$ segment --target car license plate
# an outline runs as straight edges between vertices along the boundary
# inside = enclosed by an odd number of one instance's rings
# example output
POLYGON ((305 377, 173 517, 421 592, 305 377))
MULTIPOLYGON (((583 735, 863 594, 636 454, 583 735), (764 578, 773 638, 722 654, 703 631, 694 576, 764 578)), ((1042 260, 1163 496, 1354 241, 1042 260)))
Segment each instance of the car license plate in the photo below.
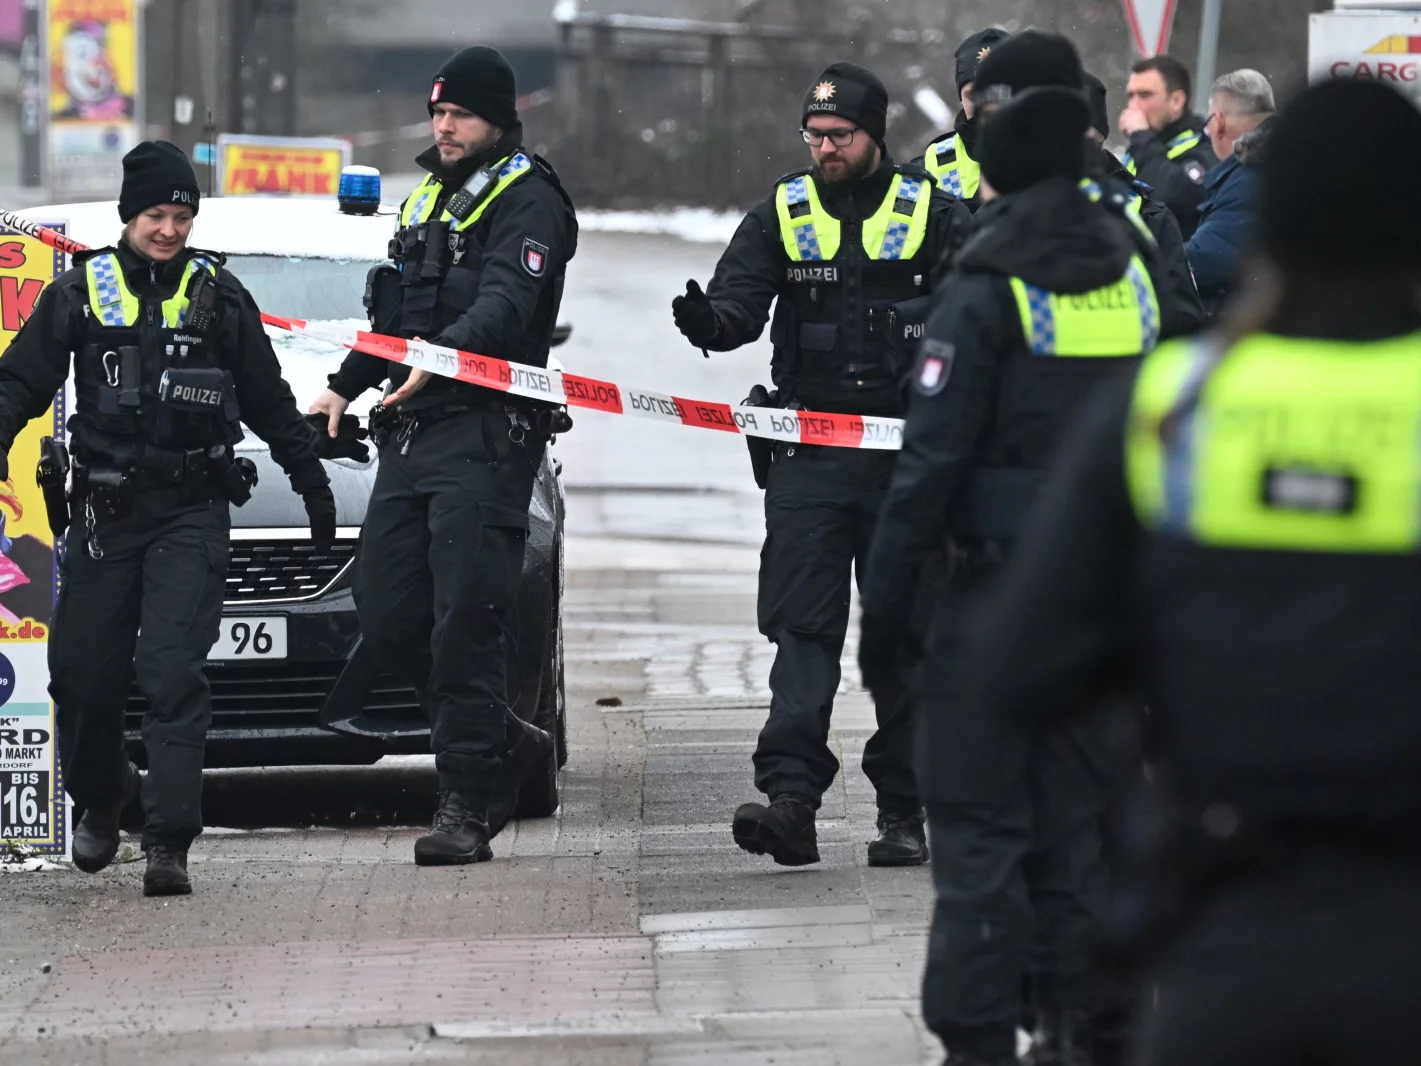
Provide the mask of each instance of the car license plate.
POLYGON ((223 616, 221 623, 220 637, 208 655, 208 661, 222 661, 244 659, 284 659, 287 655, 287 617, 270 616, 239 617, 223 616))

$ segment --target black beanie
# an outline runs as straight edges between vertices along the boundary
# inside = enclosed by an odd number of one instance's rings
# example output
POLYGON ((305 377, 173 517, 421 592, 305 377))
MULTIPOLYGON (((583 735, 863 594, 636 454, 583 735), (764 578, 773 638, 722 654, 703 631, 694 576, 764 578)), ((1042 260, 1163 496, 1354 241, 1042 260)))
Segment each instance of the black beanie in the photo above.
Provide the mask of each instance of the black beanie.
POLYGON ((518 124, 516 82, 513 70, 503 55, 492 47, 476 46, 463 49, 445 62, 434 78, 428 104, 429 114, 433 116, 435 103, 448 103, 465 109, 506 131, 518 124))
POLYGON ((980 163, 984 179, 997 191, 1004 194, 1018 192, 1047 179, 1059 176, 1078 181, 1084 176, 1084 156, 1082 143, 1089 120, 1088 107, 1081 92, 1059 87, 1030 88, 999 108, 982 127, 979 136, 980 163))
POLYGON ((1030 87, 1058 86, 1081 91, 1084 86, 1084 71, 1079 54, 1071 41, 1064 36, 1033 30, 1027 30, 1013 36, 991 51, 978 67, 974 88, 974 97, 979 107, 987 103, 1000 102, 1030 87))
POLYGON ((1349 267, 1421 269, 1421 198, 1397 193, 1421 171, 1421 112, 1398 92, 1377 81, 1328 80, 1308 88, 1271 123, 1261 194, 1264 249, 1282 263, 1311 263, 1335 269, 1349 267), (1324 187, 1318 180, 1317 160, 1318 130, 1347 130, 1348 150, 1329 158, 1324 187))
POLYGON ((956 71, 956 84, 959 95, 964 85, 975 80, 979 64, 995 47, 1009 38, 1010 34, 1006 30, 993 27, 979 32, 967 38, 960 44, 955 53, 956 71))
POLYGON ((143 141, 124 156, 122 162, 124 174, 118 204, 119 217, 124 224, 148 208, 163 204, 177 204, 189 206, 195 215, 199 209, 200 192, 194 169, 182 150, 167 140, 143 141))
POLYGON ((1110 129, 1107 100, 1107 88, 1099 78, 1087 72, 1084 76, 1084 81, 1090 113, 1090 126, 1099 132, 1102 136, 1108 138, 1110 129))
POLYGON ((849 62, 837 62, 826 68, 806 94, 802 122, 817 114, 833 114, 854 123, 881 145, 886 132, 888 93, 882 81, 869 70, 849 62))

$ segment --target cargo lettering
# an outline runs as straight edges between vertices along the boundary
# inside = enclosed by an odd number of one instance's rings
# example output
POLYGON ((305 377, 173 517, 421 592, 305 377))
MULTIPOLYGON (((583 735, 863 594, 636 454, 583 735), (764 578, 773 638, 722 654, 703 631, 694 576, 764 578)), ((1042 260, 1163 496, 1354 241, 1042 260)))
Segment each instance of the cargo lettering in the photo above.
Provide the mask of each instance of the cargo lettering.
POLYGON ((1373 63, 1366 61, 1361 61, 1355 64, 1349 61, 1340 61, 1333 64, 1329 70, 1331 77, 1358 80, 1370 80, 1411 83, 1417 80, 1418 66, 1416 62, 1399 63, 1380 61, 1373 63))

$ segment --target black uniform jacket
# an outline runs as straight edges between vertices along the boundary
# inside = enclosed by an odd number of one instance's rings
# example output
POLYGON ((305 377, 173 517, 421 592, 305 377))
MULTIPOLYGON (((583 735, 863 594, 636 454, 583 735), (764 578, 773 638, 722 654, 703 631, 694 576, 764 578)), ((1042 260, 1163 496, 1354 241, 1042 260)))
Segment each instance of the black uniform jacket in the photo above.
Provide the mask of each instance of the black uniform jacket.
MULTIPOLYGON (((1002 450, 998 423, 1004 363, 1025 346, 1019 310, 1008 280, 1012 275, 1053 292, 1083 292, 1120 280, 1132 253, 1144 260, 1159 294, 1163 292, 1154 246, 1126 219, 1105 206, 1091 204, 1070 179, 1057 178, 984 205, 976 216, 977 234, 962 251, 927 324, 921 360, 938 359, 942 368, 936 376, 913 375, 903 447, 878 521, 861 592, 864 614, 891 628, 908 617, 925 557, 944 543, 950 515, 960 506, 969 475, 988 460, 988 450, 1002 450)), ((1037 396, 1038 406, 1056 404, 1048 425, 1023 426, 1024 436, 1048 448, 1082 399, 1072 391, 1055 398, 1037 396)), ((1009 465, 1045 468, 1042 455, 1003 456, 1009 465)), ((1125 360, 1104 360, 1100 362, 1125 365, 1125 360)))
MULTIPOLYGON (((457 319, 434 335, 420 338, 433 343, 496 358, 545 366, 551 329, 558 311, 566 265, 576 251, 578 231, 573 207, 554 175, 538 160, 530 172, 503 191, 465 233, 468 239, 464 262, 477 264, 477 292, 473 301, 457 319)), ((476 168, 507 157, 521 145, 522 127, 517 125, 484 154, 445 167, 434 146, 419 156, 416 163, 441 180, 442 190, 430 216, 436 218, 476 168)), ((330 382, 331 389, 349 400, 389 379, 396 387, 404 383, 411 368, 352 351, 330 382)), ((411 407, 487 399, 492 395, 481 387, 437 377, 412 398, 411 407)))
MULTIPOLYGON (((1124 442, 1133 381, 1102 388, 1075 428, 999 590, 977 618, 967 660, 976 664, 976 687, 995 713, 1031 720, 1088 708, 1114 690, 1142 691, 1150 708, 1150 743, 1190 814, 1224 803, 1235 809, 1241 830, 1336 831, 1345 846, 1356 832, 1399 823, 1395 845, 1416 844, 1421 820, 1421 653, 1421 568, 1415 555, 1367 555, 1213 548, 1141 529, 1126 489, 1124 442)), ((1372 338, 1421 329, 1419 321, 1372 324, 1372 338)))
POLYGON ((1136 168, 1135 176, 1153 189, 1156 195, 1176 215, 1183 238, 1187 241, 1198 225, 1198 210, 1205 197, 1204 178, 1206 173, 1219 162, 1204 131, 1205 120, 1196 115, 1187 113, 1159 133, 1149 130, 1131 135, 1129 151, 1136 168), (1198 132, 1201 143, 1172 159, 1168 158, 1169 142, 1187 131, 1198 132))
MULTIPOLYGON (((757 340, 768 321, 773 302, 785 283, 786 258, 773 193, 746 215, 720 259, 706 291, 717 314, 719 333, 710 350, 729 351, 757 340)), ((813 178, 824 209, 841 221, 868 219, 880 208, 895 171, 891 158, 869 175, 849 185, 827 185, 814 171, 813 178)), ((925 246, 930 261, 945 269, 953 251, 965 241, 971 224, 971 215, 958 200, 935 188, 931 197, 925 246)))
MULTIPOLYGON (((242 422, 269 445, 272 458, 284 469, 297 493, 330 483, 315 451, 316 433, 300 413, 260 319, 260 313, 250 294, 231 273, 223 269, 218 273, 218 324, 214 343, 222 366, 232 373, 242 422)), ((85 344, 89 298, 85 268, 81 265, 68 270, 45 289, 26 323, 0 358, 0 446, 9 449, 25 423, 44 414, 69 375, 71 352, 85 344)), ((120 240, 116 252, 130 290, 141 299, 160 295, 166 298, 176 290, 191 252, 187 250, 163 264, 149 261, 120 240)), ((86 432, 85 411, 80 410, 69 420, 69 432, 82 441, 86 432)))

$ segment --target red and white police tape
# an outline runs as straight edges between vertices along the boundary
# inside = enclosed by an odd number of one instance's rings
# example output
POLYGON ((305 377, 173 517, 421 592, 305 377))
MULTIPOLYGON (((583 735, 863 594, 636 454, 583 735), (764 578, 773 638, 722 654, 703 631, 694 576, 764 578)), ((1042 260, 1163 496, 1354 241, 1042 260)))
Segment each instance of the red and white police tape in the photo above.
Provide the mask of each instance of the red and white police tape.
MULTIPOLYGON (((262 313, 264 323, 302 336, 509 394, 548 403, 787 442, 879 450, 898 450, 902 447, 903 423, 901 419, 744 406, 692 399, 470 353, 421 341, 412 341, 330 324, 313 323, 262 313)), ((87 251, 86 245, 8 212, 0 211, 1 224, 70 254, 87 251)))

